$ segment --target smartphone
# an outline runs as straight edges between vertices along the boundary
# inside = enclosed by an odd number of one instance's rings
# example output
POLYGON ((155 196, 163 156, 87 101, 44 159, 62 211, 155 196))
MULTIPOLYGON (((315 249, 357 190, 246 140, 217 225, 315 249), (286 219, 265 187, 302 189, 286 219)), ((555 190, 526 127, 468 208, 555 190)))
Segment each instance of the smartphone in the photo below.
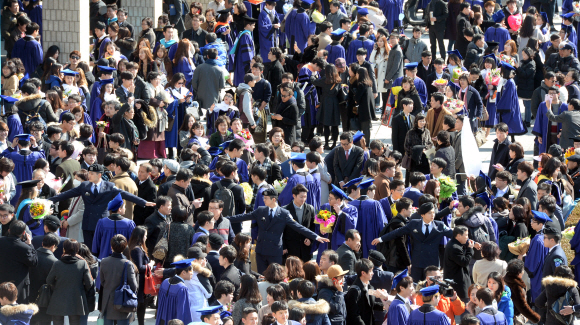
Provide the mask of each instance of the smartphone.
POLYGON ((545 101, 552 101, 553 96, 548 94, 546 94, 545 97, 545 101))
POLYGON ((201 202, 205 201, 204 200, 204 198, 203 197, 198 200, 201 202))

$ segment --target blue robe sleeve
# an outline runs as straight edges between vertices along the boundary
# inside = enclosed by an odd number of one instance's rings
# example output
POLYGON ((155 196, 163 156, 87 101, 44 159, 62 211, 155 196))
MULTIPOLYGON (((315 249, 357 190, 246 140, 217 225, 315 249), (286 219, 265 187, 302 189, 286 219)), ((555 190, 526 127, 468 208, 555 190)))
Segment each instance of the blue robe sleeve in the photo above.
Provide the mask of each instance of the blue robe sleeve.
POLYGON ((22 124, 20 118, 18 114, 13 114, 7 118, 7 125, 9 129, 9 133, 7 137, 8 141, 8 143, 12 143, 13 140, 16 135, 24 133, 22 124))
POLYGON ((292 194, 292 190, 298 183, 295 176, 289 178, 286 185, 282 191, 279 196, 279 204, 280 206, 284 206, 292 202, 293 198, 292 194))
POLYGON ((174 73, 183 73, 185 77, 187 85, 191 82, 193 75, 195 69, 186 58, 182 58, 179 63, 173 70, 174 73))
POLYGON ((217 155, 216 158, 215 156, 209 166, 210 171, 211 170, 215 170, 215 167, 219 158, 217 155))
POLYGON ((572 7, 573 1, 571 0, 564 0, 562 4, 562 14, 565 14, 569 12, 573 12, 573 5, 572 7))
POLYGON ((103 234, 102 233, 102 224, 104 219, 102 219, 97 222, 93 239, 92 248, 92 252, 95 256, 99 256, 100 254, 100 242, 103 234))
POLYGON ((547 107, 545 102, 541 102, 536 115, 536 121, 532 130, 532 134, 538 137, 543 137, 543 143, 540 144, 537 138, 534 140, 538 147, 540 153, 546 152, 546 143, 547 127, 549 122, 546 117, 547 107))
POLYGON ((427 101, 428 93, 427 88, 425 82, 421 79, 417 77, 414 81, 416 81, 414 83, 417 90, 423 106, 425 107, 427 105, 427 101))
POLYGON ((316 211, 317 210, 318 210, 320 206, 321 196, 320 188, 321 189, 320 183, 317 179, 313 177, 313 181, 311 182, 307 182, 306 186, 309 192, 308 191, 307 203, 312 205, 316 211))
POLYGON ((238 158, 237 160, 238 174, 240 177, 240 182, 244 183, 245 182, 249 182, 249 178, 248 169, 246 162, 241 159, 238 158))
POLYGON ((393 216, 392 215, 391 207, 388 197, 382 198, 384 199, 379 200, 380 205, 381 204, 383 211, 385 214, 386 219, 390 222, 393 216))
POLYGON ((363 219, 357 221, 357 230, 361 233, 362 241, 361 241, 363 257, 369 256, 368 255, 369 250, 375 249, 375 246, 371 244, 374 239, 378 237, 387 220, 379 202, 374 200, 369 199, 361 202, 361 207, 359 210, 359 217, 363 219))
POLYGON ((22 217, 18 218, 20 219, 27 224, 32 234, 32 236, 43 236, 44 234, 44 227, 43 220, 41 219, 36 222, 32 222, 30 221, 34 219, 30 213, 30 205, 28 205, 22 209, 21 214, 22 217), (31 222, 30 224, 28 223, 31 222))
MULTIPOLYGON (((345 235, 348 230, 352 229, 356 229, 358 217, 358 211, 356 208, 349 205, 343 206, 342 212, 338 219, 337 223, 334 228, 331 241, 331 249, 335 250, 343 244, 345 240, 345 235)), ((320 209, 329 209, 324 207, 330 205, 326 204, 320 209)))
POLYGON ((387 318, 387 324, 391 324, 406 325, 409 319, 409 314, 405 304, 398 300, 394 300, 391 304, 388 311, 387 318))

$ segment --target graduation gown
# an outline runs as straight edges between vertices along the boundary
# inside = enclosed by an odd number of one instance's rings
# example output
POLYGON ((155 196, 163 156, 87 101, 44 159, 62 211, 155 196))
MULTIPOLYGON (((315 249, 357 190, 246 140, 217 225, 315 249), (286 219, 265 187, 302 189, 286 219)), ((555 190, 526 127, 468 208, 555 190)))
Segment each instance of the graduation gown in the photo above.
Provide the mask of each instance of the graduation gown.
POLYGON ((395 26, 402 26, 401 21, 398 16, 403 12, 403 0, 379 0, 379 6, 385 16, 387 21, 386 28, 390 33, 393 30, 395 26))
POLYGON ((18 220, 21 220, 26 223, 33 237, 36 236, 44 236, 44 226, 43 219, 34 219, 30 212, 30 205, 33 200, 27 199, 22 201, 16 212, 18 212, 16 216, 18 220))
POLYGON ((344 47, 338 42, 334 42, 326 46, 328 47, 324 50, 328 51, 327 63, 328 62, 334 64, 337 58, 342 58, 346 60, 346 56, 344 47))
POLYGON ((356 53, 359 48, 365 48, 367 51, 367 55, 365 60, 368 61, 372 52, 374 48, 374 42, 371 40, 363 36, 361 36, 356 39, 350 42, 346 55, 346 61, 347 65, 357 61, 356 53))
POLYGON ((23 131, 23 127, 20 119, 19 114, 12 114, 7 117, 7 121, 6 122, 9 129, 9 132, 7 137, 8 143, 12 143, 13 140, 15 136, 24 133, 23 131))
POLYGON ((492 308, 488 308, 481 312, 476 316, 480 321, 480 325, 507 325, 508 323, 504 314, 492 308))
POLYGON ((361 246, 362 256, 366 258, 370 249, 376 249, 374 245, 371 244, 374 238, 379 237, 380 232, 383 228, 384 224, 388 222, 382 207, 378 200, 369 199, 367 196, 362 196, 359 199, 351 201, 350 204, 356 208, 358 212, 358 218, 356 228, 361 233, 361 246))
POLYGON ((97 44, 99 51, 99 59, 103 58, 105 57, 107 53, 106 49, 108 44, 111 43, 111 39, 107 36, 106 36, 99 42, 97 42, 97 44))
POLYGON ((30 10, 24 8, 24 11, 27 15, 29 19, 33 22, 37 23, 39 26, 39 33, 42 37, 43 30, 42 7, 41 3, 30 10))
POLYGON ((500 25, 499 24, 495 24, 494 26, 488 28, 484 34, 484 38, 486 42, 491 42, 491 41, 500 43, 499 44, 499 52, 503 51, 504 50, 504 46, 506 41, 511 39, 511 37, 508 30, 500 25))
POLYGON ((190 85, 195 69, 195 65, 191 63, 190 62, 190 61, 183 57, 178 64, 173 66, 173 72, 174 74, 179 73, 183 73, 186 80, 186 85, 190 85))
MULTIPOLYGON (((102 85, 101 80, 97 80, 93 85, 90 94, 90 99, 91 97, 89 111, 91 119, 96 122, 100 119, 104 112, 101 108, 102 101, 99 97, 102 85)), ((95 131, 96 129, 96 124, 93 124, 95 131)))
POLYGON ((179 101, 175 99, 172 93, 172 96, 175 100, 165 108, 169 118, 174 118, 174 123, 171 131, 165 131, 165 142, 166 148, 176 148, 179 143, 178 134, 178 130, 182 123, 182 120, 179 120, 179 111, 180 105, 179 101))
MULTIPOLYGON (((228 25, 221 25, 216 28, 215 32, 218 37, 226 44, 228 49, 232 48, 234 43, 233 38, 233 29, 228 25), (230 29, 230 33, 228 34, 223 34, 229 29, 230 29)), ((228 56, 228 65, 227 65, 230 72, 233 72, 234 62, 234 54, 230 54, 228 50, 227 58, 228 56)))
POLYGON ((272 10, 272 16, 269 15, 265 8, 263 8, 260 13, 258 17, 257 27, 258 31, 260 51, 260 54, 264 62, 271 62, 268 58, 268 54, 272 47, 276 47, 277 39, 277 29, 273 28, 273 25, 278 23, 278 17, 275 11, 276 10, 272 10))
POLYGON ((252 35, 249 31, 244 30, 240 35, 236 41, 230 53, 235 54, 234 59, 234 86, 236 87, 243 82, 244 75, 250 70, 250 64, 255 52, 254 47, 254 43, 252 35))
POLYGON ((408 307, 405 302, 397 295, 390 305, 388 310, 387 317, 387 324, 407 325, 411 311, 410 304, 408 307))
POLYGON ((319 73, 311 70, 309 64, 305 64, 300 70, 298 76, 298 82, 301 84, 307 105, 307 112, 301 116, 301 120, 302 126, 309 125, 318 125, 319 123, 317 119, 316 120, 317 107, 316 107, 319 103, 316 87, 310 83, 310 76, 319 77, 319 73), (305 83, 307 85, 304 87, 305 83))
POLYGON ((451 323, 449 319, 446 314, 438 310, 433 306, 429 304, 424 304, 419 308, 411 312, 408 320, 407 325, 450 325, 451 323))
MULTIPOLYGON (((39 148, 39 151, 21 150, 19 152, 10 148, 8 148, 2 153, 2 157, 10 158, 14 163, 15 166, 13 172, 17 182, 25 181, 32 179, 32 174, 34 165, 36 161, 40 158, 46 159, 45 154, 43 150, 39 148)), ((22 187, 18 184, 16 187, 16 193, 12 199, 10 203, 14 206, 17 202, 20 196, 22 187)))
POLYGON ((12 58, 19 58, 21 59, 26 71, 31 76, 35 70, 43 61, 43 50, 41 44, 32 37, 27 35, 16 42, 12 50, 12 58))
POLYGON ((191 312, 188 290, 183 279, 176 276, 164 280, 159 290, 158 299, 158 305, 156 321, 155 325, 166 325, 170 320, 175 319, 181 320, 186 324, 191 323, 193 318, 191 312))
MULTIPOLYGON (((249 177, 248 168, 246 162, 240 158, 233 158, 234 163, 235 162, 238 169, 238 174, 240 178, 240 183, 249 182, 249 177)), ((209 166, 210 170, 215 170, 215 167, 218 161, 218 159, 225 159, 228 157, 224 155, 220 157, 214 157, 212 161, 209 166)))
POLYGON ((308 37, 310 33, 310 20, 307 14, 304 9, 300 8, 301 9, 293 9, 291 13, 286 17, 285 32, 289 40, 289 47, 290 53, 294 53, 294 48, 293 44, 296 43, 302 54, 307 45, 308 37))
POLYGON ((315 211, 318 211, 320 206, 320 183, 311 175, 307 172, 303 171, 300 171, 288 178, 287 184, 279 196, 279 205, 284 206, 290 204, 293 200, 292 190, 296 185, 301 184, 305 186, 308 190, 308 193, 306 202, 314 207, 315 211))
MULTIPOLYGON (((539 149, 539 153, 546 153, 548 149, 548 140, 550 136, 551 121, 547 117, 547 107, 545 102, 541 102, 538 108, 536 116, 536 121, 533 128, 532 134, 543 138, 542 144, 539 143, 537 139, 534 140, 539 149)), ((568 110, 568 104, 562 103, 559 108, 557 113, 553 114, 556 115, 568 110)), ((561 123, 558 123, 558 131, 560 131, 562 127, 561 123)))
POLYGON ((130 238, 134 228, 136 227, 135 223, 131 220, 123 217, 117 214, 112 214, 111 217, 100 219, 97 223, 92 245, 92 251, 100 260, 109 256, 112 254, 110 242, 111 238, 117 234, 121 234, 127 238, 130 238))
MULTIPOLYGON (((575 255, 574 259, 570 262, 570 264, 575 266, 574 273, 577 282, 580 277, 580 265, 579 267, 580 261, 580 223, 576 225, 575 229, 575 233, 573 237, 570 242, 571 248, 575 251, 575 255)), ((546 248, 546 253, 544 256, 544 258, 548 251, 546 248)), ((542 259, 542 263, 543 265, 543 261, 542 259)))
POLYGON ((491 93, 488 88, 488 92, 489 96, 487 99, 487 102, 484 109, 486 109, 488 113, 489 117, 489 118, 485 123, 485 127, 494 128, 499 122, 499 116, 497 113, 497 109, 496 104, 495 102, 491 102, 490 99, 493 93, 491 93))
MULTIPOLYGON (((389 200, 393 199, 389 196, 379 200, 379 204, 380 203, 382 207, 382 208, 389 223, 393 217, 392 209, 391 205, 391 201, 389 200)), ((396 205, 392 204, 393 207, 396 205)))
MULTIPOLYGON (((576 29, 572 23, 571 28, 571 30, 567 38, 569 42, 575 45, 576 47, 578 40, 576 29)), ((565 25, 563 24, 562 24, 563 26, 565 25)))
POLYGON ((544 264, 544 260, 548 253, 549 249, 544 246, 544 238, 543 231, 541 231, 530 240, 530 245, 524 263, 525 269, 530 277, 531 289, 531 301, 534 302, 537 297, 542 293, 542 269, 544 264))
POLYGON ((500 96, 496 103, 497 103, 497 110, 501 117, 501 121, 508 125, 510 135, 521 135, 527 133, 527 129, 522 120, 520 109, 515 82, 511 79, 509 79, 502 88, 500 96))
MULTIPOLYGON (((414 82, 414 84, 419 95, 421 102, 424 107, 427 106, 428 94, 428 92, 427 87, 425 83, 421 78, 417 77, 415 77, 414 82)), ((400 77, 394 80, 392 87, 401 86, 403 77, 400 77)), ((395 96, 391 96, 391 104, 394 108, 395 106, 395 96)))
MULTIPOLYGON (((358 212, 356 208, 348 204, 343 204, 340 215, 338 216, 333 228, 332 234, 322 234, 320 231, 320 225, 316 223, 315 228, 316 234, 321 237, 330 239, 330 249, 334 250, 336 251, 345 241, 345 234, 349 229, 356 229, 358 216, 358 212)), ((322 253, 329 248, 328 243, 316 243, 318 252, 317 259, 317 263, 319 263, 322 253)), ((320 207, 320 210, 325 210, 335 212, 334 208, 327 202, 320 207)), ((313 247, 313 251, 317 248, 313 247)))

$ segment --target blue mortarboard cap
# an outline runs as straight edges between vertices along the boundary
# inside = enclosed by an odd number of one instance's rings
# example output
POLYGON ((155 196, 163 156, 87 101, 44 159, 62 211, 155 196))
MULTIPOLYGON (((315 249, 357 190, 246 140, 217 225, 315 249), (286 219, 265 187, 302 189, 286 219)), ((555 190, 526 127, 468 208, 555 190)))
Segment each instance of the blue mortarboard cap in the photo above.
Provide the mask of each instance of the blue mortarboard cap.
POLYGON ((485 174, 480 170, 479 176, 483 178, 485 181, 486 185, 490 190, 491 188, 491 179, 485 174))
POLYGON ((332 186, 331 192, 335 195, 336 195, 342 198, 343 199, 348 199, 348 195, 342 190, 340 188, 333 184, 331 184, 332 186))
POLYGON ((356 178, 352 180, 351 180, 344 185, 343 187, 346 188, 350 187, 350 186, 355 184, 361 181, 364 177, 358 177, 360 178, 356 178))
POLYGON ((487 207, 491 207, 492 205, 492 200, 486 191, 483 192, 475 196, 478 197, 482 199, 486 202, 487 207))
POLYGON ((227 141, 226 141, 220 144, 219 147, 224 148, 222 149, 228 148, 230 144, 233 140, 229 140, 227 141))
POLYGON ((545 183, 551 185, 551 192, 550 194, 554 196, 558 205, 561 205, 561 197, 560 188, 551 181, 545 181, 545 183))
POLYGON ((359 184, 358 187, 362 189, 366 189, 371 186, 374 182, 374 179, 372 178, 369 179, 364 181, 359 184))
POLYGON ((304 153, 296 153, 292 155, 291 156, 290 160, 294 162, 299 162, 297 163, 305 162, 306 160, 306 154, 304 153))
POLYGON ((112 67, 105 66, 99 65, 98 68, 99 68, 101 72, 106 72, 113 73, 111 72, 116 71, 116 69, 112 67))
POLYGON ((495 23, 499 23, 500 22, 505 18, 505 14, 504 14, 503 10, 500 10, 498 11, 492 15, 492 18, 495 23))
POLYGON ((101 86, 107 84, 113 84, 114 80, 113 78, 109 79, 104 79, 100 80, 101 86))
POLYGON ((452 90, 453 88, 455 92, 456 92, 460 91, 461 87, 457 84, 452 82, 450 82, 449 81, 448 86, 452 87, 452 90))
POLYGON ((367 8, 358 8, 357 13, 362 16, 368 15, 369 13, 367 8))
POLYGON ((484 59, 491 58, 495 61, 495 62, 497 66, 497 59, 495 55, 496 54, 490 53, 490 54, 483 56, 484 61, 486 60, 484 59))
POLYGON ((80 74, 77 72, 69 69, 65 69, 61 71, 65 76, 74 76, 80 74))
POLYGON ((221 305, 217 305, 219 306, 211 306, 207 307, 197 310, 201 315, 210 315, 218 313, 220 313, 220 310, 224 307, 221 305))
POLYGON ((123 200, 120 193, 112 199, 108 204, 108 206, 107 210, 110 211, 115 211, 119 210, 122 206, 123 204, 123 200))
POLYGON ((418 62, 409 62, 411 63, 406 63, 404 66, 404 68, 409 70, 416 69, 418 65, 418 62))
POLYGON ((447 54, 453 54, 459 57, 459 59, 463 60, 463 58, 459 51, 456 49, 457 50, 447 51, 447 54))
MULTIPOLYGON (((231 317, 232 315, 232 313, 228 311, 222 311, 220 314, 220 318, 222 319, 227 317, 231 317)), ((268 1, 272 1, 274 0, 270 0, 268 1)))
MULTIPOLYGON (((196 258, 191 258, 193 259, 187 259, 181 260, 170 264, 176 268, 180 269, 184 269, 190 266, 191 264, 195 259, 196 258)), ((219 305, 221 306, 216 306, 221 308, 223 306, 219 305)), ((199 310, 198 312, 200 312, 199 310)))
POLYGON ((570 33, 571 32, 573 27, 570 25, 566 25, 562 24, 561 27, 565 32, 566 30, 566 33, 570 33))
POLYGON ((424 296, 431 296, 439 292, 439 285, 434 285, 427 287, 420 290, 420 293, 424 296))
POLYGON ((533 210, 532 209, 533 219, 534 219, 539 222, 544 224, 550 221, 552 221, 548 215, 546 213, 533 210))
POLYGON ((222 153, 223 151, 223 149, 219 147, 211 147, 207 150, 209 154, 210 153, 211 156, 216 156, 222 153))
POLYGON ((546 12, 540 12, 541 17, 543 18, 544 22, 549 22, 548 16, 546 12))
POLYGON ((501 61, 503 62, 500 62, 501 67, 505 68, 506 69, 515 71, 517 69, 508 63, 506 62, 501 61))
POLYGON ((14 136, 20 140, 26 141, 30 141, 30 140, 33 136, 30 134, 21 134, 14 136))
POLYGON ((331 32, 331 35, 336 36, 342 37, 347 31, 343 29, 338 29, 331 32))
POLYGON ((9 103, 13 103, 18 101, 19 100, 15 98, 10 96, 0 95, 0 99, 1 97, 5 102, 9 103))
POLYGON ((312 5, 314 2, 314 0, 302 0, 303 3, 308 3, 306 4, 312 5))
POLYGON ((364 137, 364 133, 360 130, 356 132, 353 136, 353 143, 355 143, 359 141, 364 137))
POLYGON ((565 14, 561 14, 560 16, 564 18, 570 18, 574 16, 574 12, 569 12, 565 14))
POLYGON ((394 290, 399 282, 404 278, 408 276, 408 269, 406 269, 404 270, 398 274, 393 278, 392 286, 391 290, 394 290))

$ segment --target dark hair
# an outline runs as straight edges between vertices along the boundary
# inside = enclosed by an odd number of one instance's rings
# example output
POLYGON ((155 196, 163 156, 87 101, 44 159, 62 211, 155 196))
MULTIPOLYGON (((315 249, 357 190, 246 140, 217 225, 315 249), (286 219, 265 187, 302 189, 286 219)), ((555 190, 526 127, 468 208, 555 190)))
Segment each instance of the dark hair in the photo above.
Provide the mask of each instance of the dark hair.
POLYGON ((58 246, 60 242, 60 240, 59 238, 56 234, 51 232, 45 235, 42 241, 42 247, 47 247, 58 246))
POLYGON ((229 245, 222 247, 219 251, 219 255, 228 261, 230 264, 234 262, 236 258, 237 253, 236 249, 232 246, 230 245, 229 245))
POLYGON ((74 256, 79 252, 80 248, 80 244, 77 240, 73 239, 67 239, 63 244, 63 253, 69 255, 74 256))
POLYGON ((548 195, 546 195, 539 200, 538 206, 540 206, 545 210, 547 211, 549 215, 553 215, 554 214, 556 210, 557 204, 556 200, 554 196, 550 195, 551 191, 547 191, 548 195))
POLYGON ((0 284, 0 298, 4 298, 10 301, 10 302, 15 301, 17 300, 18 296, 18 290, 16 286, 16 285, 11 282, 5 282, 0 284))
MULTIPOLYGON (((476 298, 483 301, 487 306, 492 305, 494 298, 494 293, 488 288, 481 288, 477 291, 476 296, 476 298)), ((497 275, 497 272, 493 272, 491 273, 496 273, 497 275)), ((501 291, 500 294, 501 296, 501 291)))
MULTIPOLYGON (((316 277, 321 274, 320 267, 319 269, 318 263, 317 265, 315 261, 308 261, 303 264, 304 278, 310 282, 317 284, 316 277)), ((304 295, 303 293, 303 298, 305 298, 304 295)))
POLYGON ((127 247, 128 243, 126 237, 120 234, 117 234, 111 238, 110 242, 112 249, 113 252, 118 253, 123 253, 123 252, 127 247))
MULTIPOLYGON (((243 319, 246 319, 247 316, 252 313, 256 313, 257 315, 258 311, 255 308, 251 307, 247 307, 243 309, 242 316, 243 319)), ((222 282, 227 282, 225 281, 219 281, 222 282)), ((233 289, 233 284, 232 287, 233 289)))
POLYGON ((372 85, 372 81, 366 68, 362 67, 360 67, 357 71, 356 73, 358 74, 357 82, 360 84, 362 84, 368 87, 371 87, 372 85))
POLYGON ((460 225, 456 226, 455 226, 453 230, 453 238, 457 237, 459 235, 464 235, 468 230, 468 228, 464 226, 460 225))
POLYGON ((297 257, 293 256, 289 256, 286 260, 285 264, 287 272, 287 276, 289 280, 300 278, 304 278, 303 262, 297 257))
POLYGON ((301 193, 307 193, 309 192, 307 188, 302 184, 298 184, 293 188, 292 189, 292 194, 295 195, 299 195, 301 193))
POLYGON ((334 250, 328 249, 324 251, 323 250, 322 255, 327 255, 330 262, 334 262, 332 263, 337 264, 339 263, 339 257, 337 253, 334 250))
POLYGON ((525 161, 518 164, 517 169, 521 171, 522 172, 526 173, 526 174, 529 178, 532 174, 534 170, 534 169, 531 163, 525 161))
POLYGON ((409 285, 413 285, 413 281, 412 277, 408 276, 406 276, 397 283, 395 287, 396 292, 399 293, 401 292, 402 288, 406 288, 405 289, 409 287, 409 285))
POLYGON ((515 154, 515 158, 516 160, 522 158, 524 158, 524 151, 523 146, 518 142, 516 142, 509 145, 509 150, 513 151, 515 154))
MULTIPOLYGON (((503 293, 504 289, 503 279, 500 273, 496 272, 492 272, 488 274, 487 280, 492 279, 497 283, 498 283, 498 290, 494 293, 493 294, 493 298, 498 302, 500 301, 503 293)), ((492 303, 490 301, 490 303, 488 305, 492 303)), ((480 299, 479 296, 478 299, 480 299)))
POLYGON ((499 258, 500 254, 500 251, 498 246, 495 242, 491 241, 487 241, 489 242, 485 242, 482 244, 481 253, 483 257, 484 258, 489 261, 493 261, 499 258))
POLYGON ((398 212, 400 212, 403 210, 407 210, 413 205, 413 201, 411 199, 403 197, 404 198, 399 199, 395 204, 395 206, 398 212))
MULTIPOLYGON (((262 301, 262 298, 258 286, 256 279, 253 276, 245 274, 241 278, 239 295, 238 300, 245 298, 247 302, 253 304, 257 304, 262 301)), ((220 251, 220 255, 223 249, 223 247, 220 251)))
POLYGON ((508 263, 506 271, 506 277, 509 273, 512 276, 517 276, 524 271, 524 261, 520 260, 521 259, 514 258, 508 263))
POLYGON ((415 186, 419 184, 418 183, 425 181, 426 181, 426 179, 425 175, 419 172, 412 172, 410 178, 410 182, 411 186, 415 186))
POLYGON ((204 226, 213 219, 213 213, 206 210, 201 212, 197 215, 197 222, 200 227, 202 227, 204 226))
POLYGON ((145 236, 147 233, 147 228, 141 225, 134 228, 129 239, 128 245, 129 251, 130 252, 137 247, 141 248, 146 255, 147 253, 147 248, 145 242, 145 236))
POLYGON ((284 268, 284 267, 277 263, 271 263, 263 273, 265 280, 271 283, 278 283, 283 281, 286 277, 286 272, 284 268))
POLYGON ((274 314, 275 313, 279 311, 288 310, 288 306, 286 302, 284 301, 276 301, 272 304, 271 309, 271 310, 274 314))
POLYGON ((186 208, 182 206, 172 206, 171 217, 172 215, 173 222, 185 222, 187 219, 189 214, 186 208))
POLYGON ((554 276, 557 277, 569 279, 571 279, 571 280, 575 278, 574 274, 569 266, 565 265, 557 266, 554 272, 554 276))
POLYGON ((551 178, 554 173, 559 170, 562 163, 558 158, 554 157, 551 157, 546 164, 542 166, 542 170, 540 174, 545 175, 551 178))
POLYGON ((362 258, 355 263, 355 271, 358 277, 362 277, 362 272, 368 273, 372 270, 374 266, 372 262, 368 259, 364 258, 362 258))
POLYGON ((233 294, 234 293, 236 288, 235 287, 231 282, 224 280, 220 280, 216 285, 214 291, 214 296, 216 299, 220 299, 223 295, 233 294))

